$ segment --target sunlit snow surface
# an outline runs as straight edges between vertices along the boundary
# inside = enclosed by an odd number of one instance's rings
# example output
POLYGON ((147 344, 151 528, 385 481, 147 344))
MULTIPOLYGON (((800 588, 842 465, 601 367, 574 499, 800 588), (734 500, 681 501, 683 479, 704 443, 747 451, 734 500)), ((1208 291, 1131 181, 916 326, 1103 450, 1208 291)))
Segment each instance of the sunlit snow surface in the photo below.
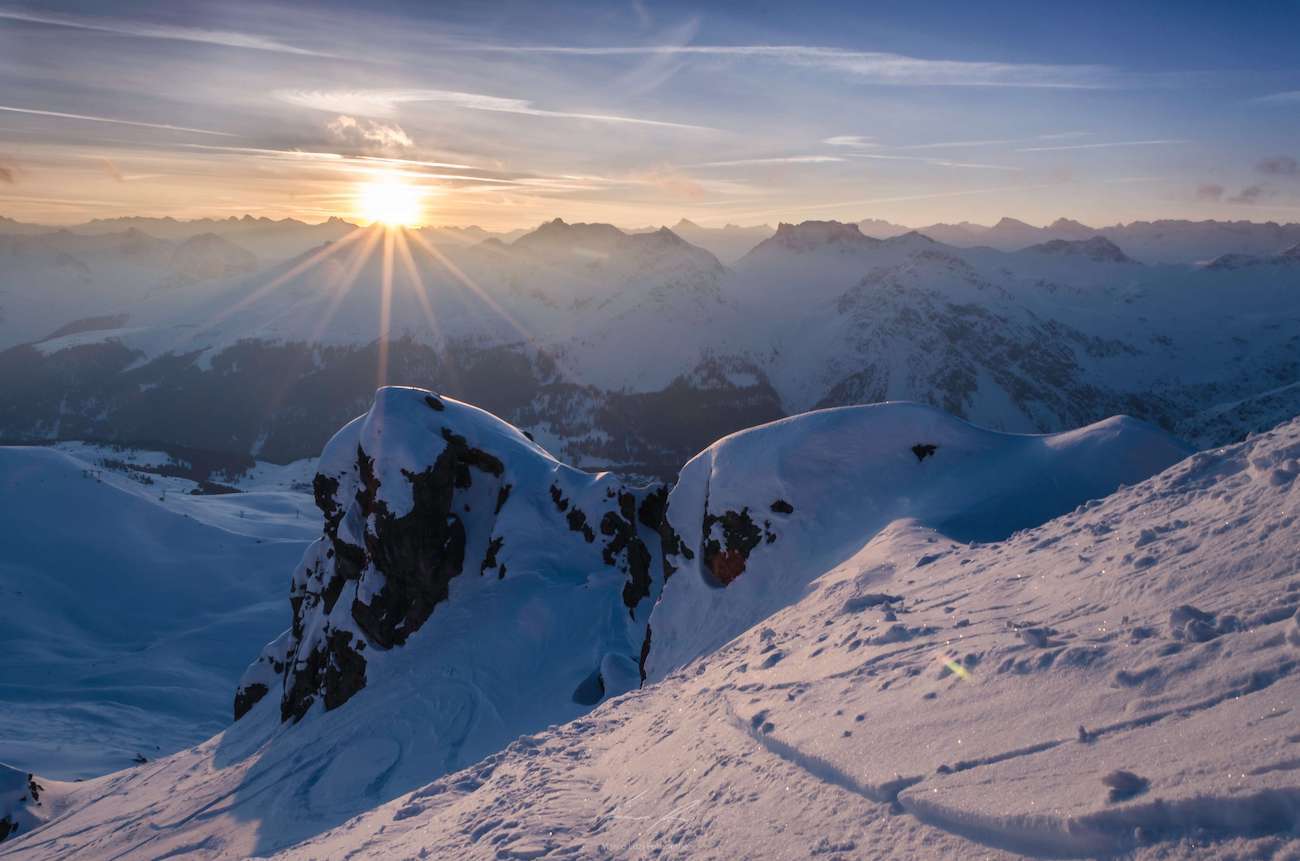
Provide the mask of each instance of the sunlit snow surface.
MULTIPOLYGON (((62 817, 0 848, 0 857, 570 858, 997 858, 1016 852, 1065 857, 1120 853, 1142 858, 1285 857, 1300 850, 1295 831, 1300 801, 1300 639, 1296 507, 1300 500, 1300 420, 1234 447, 1190 456, 1149 427, 1119 419, 1049 438, 997 436, 912 405, 886 405, 800 417, 723 440, 687 467, 670 503, 669 517, 689 548, 701 538, 700 514, 747 508, 775 538, 752 549, 743 572, 724 589, 705 581, 700 548, 679 563, 652 615, 651 683, 568 723, 531 732, 475 764, 396 795, 385 781, 404 756, 418 756, 421 727, 441 706, 424 700, 430 679, 458 668, 393 660, 383 676, 337 710, 285 726, 267 703, 214 739, 158 762, 77 785, 50 783, 62 817), (950 525, 975 511, 986 538, 1003 526, 1001 540, 967 544, 971 530, 950 525), (1076 504, 1121 482, 1134 482, 1100 501, 1076 504), (1013 534, 1033 514, 1056 519, 1013 534), (937 447, 922 460, 910 448, 923 442, 937 447)), ((508 649, 484 602, 479 645, 508 649)), ((509 725, 524 726, 528 716, 496 715, 509 725)))

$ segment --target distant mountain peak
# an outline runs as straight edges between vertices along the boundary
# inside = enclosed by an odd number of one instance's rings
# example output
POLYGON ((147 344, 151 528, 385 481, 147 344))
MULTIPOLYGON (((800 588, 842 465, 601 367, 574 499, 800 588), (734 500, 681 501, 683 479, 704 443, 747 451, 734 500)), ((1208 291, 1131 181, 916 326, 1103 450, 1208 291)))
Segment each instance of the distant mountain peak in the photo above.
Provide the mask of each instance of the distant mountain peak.
POLYGON ((910 230, 906 232, 882 241, 888 244, 908 244, 931 245, 938 244, 934 239, 918 230, 910 230))
POLYGON ((781 223, 773 236, 763 242, 755 249, 767 247, 779 247, 798 252, 804 252, 826 247, 849 248, 875 246, 881 241, 863 235, 857 224, 834 221, 805 221, 798 224, 781 223))
POLYGON ((1036 230, 1038 229, 1027 223, 1014 218, 1004 216, 993 226, 992 230, 1007 230, 1011 229, 1020 230, 1036 230))
POLYGON ((1048 226, 1047 230, 1058 233, 1065 232, 1087 235, 1095 233, 1095 229, 1076 220, 1063 217, 1059 217, 1048 226))
POLYGON ((1131 263, 1136 262, 1127 255, 1112 241, 1102 236, 1097 236, 1088 239, 1078 240, 1055 239, 1024 249, 1029 252, 1067 256, 1081 256, 1101 262, 1131 263))

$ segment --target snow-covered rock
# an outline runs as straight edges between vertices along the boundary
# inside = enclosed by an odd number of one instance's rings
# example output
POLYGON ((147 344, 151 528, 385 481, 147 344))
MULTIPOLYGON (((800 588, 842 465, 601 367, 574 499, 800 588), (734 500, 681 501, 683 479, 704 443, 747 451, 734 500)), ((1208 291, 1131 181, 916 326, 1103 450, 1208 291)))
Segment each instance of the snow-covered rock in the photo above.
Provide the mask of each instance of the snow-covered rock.
POLYGON ((854 553, 872 533, 902 519, 937 530, 957 541, 994 541, 1067 512, 1085 500, 1104 497, 1121 485, 1136 483, 1186 457, 1190 450, 1155 427, 1121 416, 1075 431, 1047 436, 1004 435, 977 428, 933 408, 915 404, 891 403, 814 412, 735 434, 716 443, 687 464, 668 498, 666 566, 672 572, 650 622, 653 636, 644 670, 655 681, 693 658, 704 655, 801 597, 812 580, 854 553))
POLYGON ((462 762, 549 721, 572 718, 601 700, 640 684, 637 668, 646 618, 662 583, 658 535, 666 489, 628 487, 609 474, 593 476, 562 465, 516 429, 480 410, 424 390, 390 387, 378 390, 371 410, 338 432, 322 453, 314 486, 325 532, 308 550, 291 581, 292 625, 248 670, 235 697, 235 717, 240 719, 271 693, 277 719, 298 722, 313 713, 337 709, 364 692, 375 709, 407 696, 447 696, 469 711, 458 736, 424 738, 421 761, 462 762), (393 677, 412 672, 433 673, 428 685, 408 692, 393 690, 393 677))

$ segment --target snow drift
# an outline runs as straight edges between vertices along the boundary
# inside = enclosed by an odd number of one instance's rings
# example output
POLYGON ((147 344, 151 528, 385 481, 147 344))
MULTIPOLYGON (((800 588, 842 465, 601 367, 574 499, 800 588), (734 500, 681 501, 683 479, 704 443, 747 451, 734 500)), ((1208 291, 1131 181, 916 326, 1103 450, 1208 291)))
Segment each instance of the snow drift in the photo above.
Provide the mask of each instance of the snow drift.
POLYGON ((651 621, 654 640, 645 669, 652 680, 726 642, 780 608, 798 601, 811 579, 852 555, 882 527, 908 519, 960 541, 993 541, 1067 512, 1084 500, 1106 496, 1121 485, 1136 483, 1191 454, 1183 445, 1155 427, 1121 416, 1076 431, 1046 436, 1014 435, 985 431, 930 407, 903 402, 818 411, 735 434, 714 444, 687 464, 668 499, 666 564, 672 573, 651 621))

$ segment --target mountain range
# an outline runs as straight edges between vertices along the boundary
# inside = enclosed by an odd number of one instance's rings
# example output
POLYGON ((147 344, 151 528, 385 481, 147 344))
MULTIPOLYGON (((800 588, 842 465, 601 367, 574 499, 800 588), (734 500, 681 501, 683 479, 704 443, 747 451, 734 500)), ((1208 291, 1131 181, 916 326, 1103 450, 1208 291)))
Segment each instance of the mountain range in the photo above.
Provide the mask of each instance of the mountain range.
POLYGON ((808 409, 884 400, 917 400, 999 431, 1055 432, 1124 412, 1149 420, 1201 446, 1227 443, 1295 414, 1300 371, 1300 246, 1230 252, 1206 264, 1146 264, 1106 236, 1047 240, 1016 251, 951 246, 914 230, 878 240, 851 223, 783 224, 730 266, 667 228, 631 234, 609 225, 551 222, 513 239, 439 240, 424 232, 234 219, 219 224, 264 236, 257 255, 207 221, 198 237, 155 239, 135 223, 119 232, 9 234, 0 238, 6 276, 0 307, 0 441, 76 439, 190 447, 284 463, 315 456, 333 428, 364 409, 377 382, 425 385, 485 405, 579 467, 666 479, 693 453, 726 433, 808 409))

